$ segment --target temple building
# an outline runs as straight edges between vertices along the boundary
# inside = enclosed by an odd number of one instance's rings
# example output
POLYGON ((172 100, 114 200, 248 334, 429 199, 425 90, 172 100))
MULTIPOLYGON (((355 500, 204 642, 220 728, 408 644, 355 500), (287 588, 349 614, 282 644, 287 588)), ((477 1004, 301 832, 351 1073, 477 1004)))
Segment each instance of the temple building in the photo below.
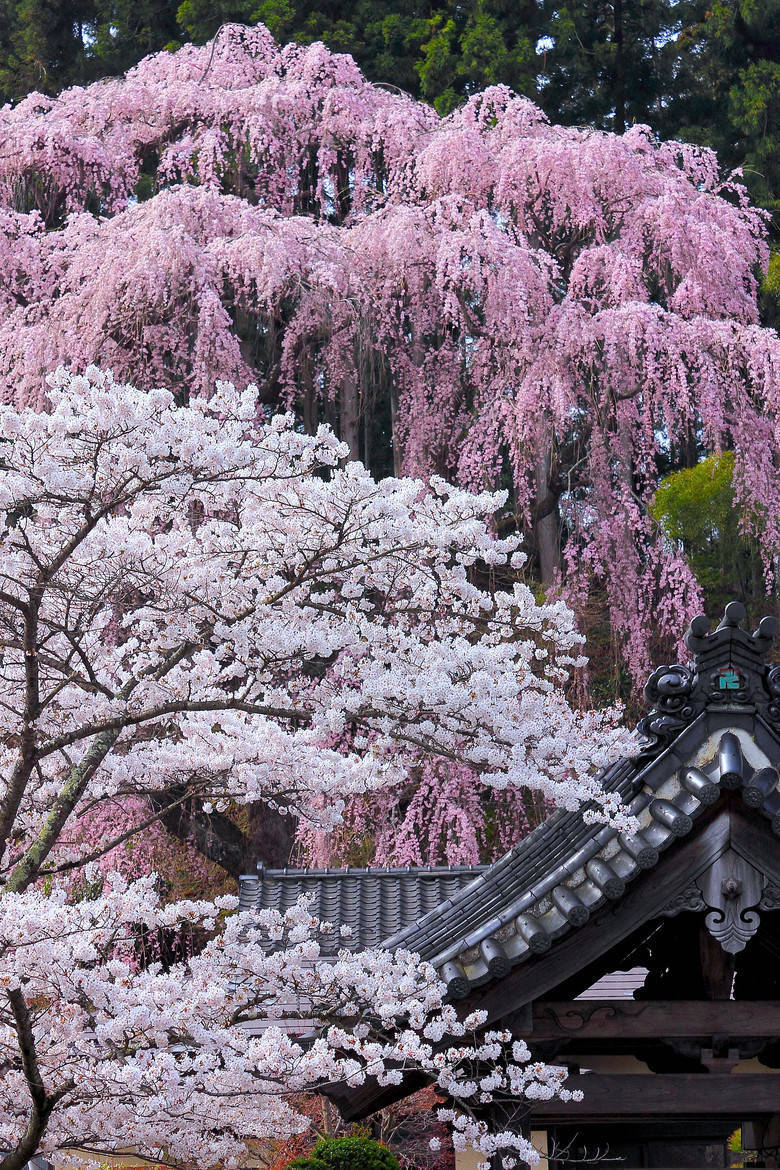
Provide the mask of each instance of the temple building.
MULTIPOLYGON (((741 1126, 743 1148, 757 1151, 758 1164, 778 1165, 780 1133, 780 666, 768 665, 776 622, 766 617, 752 635, 743 628, 744 608, 732 602, 716 630, 697 617, 686 635, 690 664, 658 667, 645 688, 651 711, 638 724, 635 751, 608 768, 602 781, 635 815, 639 828, 631 837, 603 824, 587 824, 581 812, 557 812, 490 867, 357 870, 265 870, 241 880, 241 905, 284 909, 305 892, 314 896, 314 915, 352 928, 350 947, 401 947, 417 952, 437 968, 458 1008, 486 1010, 489 1026, 503 1026, 526 1040, 535 1058, 568 1068, 567 1087, 583 1090, 583 1100, 515 1101, 512 1121, 547 1149, 549 1170, 580 1170, 605 1156, 626 1169, 728 1166, 728 1136, 741 1126)), ((390 1088, 373 1083, 333 1091, 344 1117, 362 1119, 420 1083, 390 1088)))

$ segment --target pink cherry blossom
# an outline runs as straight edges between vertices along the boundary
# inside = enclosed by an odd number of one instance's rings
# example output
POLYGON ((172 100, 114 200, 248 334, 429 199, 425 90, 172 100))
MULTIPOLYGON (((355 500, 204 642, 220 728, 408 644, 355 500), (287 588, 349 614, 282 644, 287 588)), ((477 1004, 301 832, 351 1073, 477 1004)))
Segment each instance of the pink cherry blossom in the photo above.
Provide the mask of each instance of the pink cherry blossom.
POLYGON ((295 409, 311 432, 326 418, 356 456, 370 457, 375 414, 392 416, 394 467, 412 475, 440 474, 464 487, 492 489, 510 480, 516 522, 537 536, 542 582, 581 609, 595 582, 606 594, 611 621, 636 686, 648 668, 647 614, 667 645, 701 602, 700 588, 683 558, 652 525, 646 504, 657 483, 659 453, 697 436, 706 449, 735 451, 735 491, 748 527, 762 546, 770 585, 777 545, 778 338, 757 324, 757 275, 767 258, 763 220, 735 179, 722 176, 713 152, 681 143, 660 143, 641 125, 620 136, 552 125, 532 103, 499 86, 475 96, 447 118, 397 92, 366 83, 352 60, 318 45, 278 47, 264 27, 225 26, 211 45, 150 56, 123 77, 67 91, 55 99, 34 95, 0 112, 0 261, 0 391, 6 402, 42 404, 45 374, 60 362, 80 368, 94 361, 147 389, 163 384, 179 395, 211 394, 216 377, 260 385, 265 404, 295 409), (133 193, 142 174, 153 196, 140 204, 133 193))

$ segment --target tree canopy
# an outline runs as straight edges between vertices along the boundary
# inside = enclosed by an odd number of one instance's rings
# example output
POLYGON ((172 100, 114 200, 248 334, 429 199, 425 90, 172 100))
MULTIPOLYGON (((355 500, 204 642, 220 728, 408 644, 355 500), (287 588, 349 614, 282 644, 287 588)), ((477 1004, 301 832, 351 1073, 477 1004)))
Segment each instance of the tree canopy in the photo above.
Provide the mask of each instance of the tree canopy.
POLYGON ((750 528, 734 498, 734 456, 732 451, 705 458, 692 467, 672 473, 661 481, 651 505, 651 514, 662 526, 665 535, 681 547, 707 596, 715 604, 726 605, 736 590, 740 598, 749 598, 761 592, 763 570, 757 542, 744 534, 750 528))
MULTIPOLYGON (((488 529, 498 498, 411 479, 375 481, 326 427, 302 435, 288 415, 259 422, 257 392, 220 383, 213 398, 178 407, 169 390, 140 391, 91 366, 83 376, 60 371, 50 380, 44 410, 0 406, 0 497, 2 673, 0 819, 0 1034, 4 1055, 0 1119, 4 1170, 19 1170, 33 1154, 75 1146, 106 1152, 129 1147, 177 1163, 244 1165, 247 1140, 293 1133, 306 1124, 289 1096, 329 1079, 398 1078, 406 1064, 425 1070, 456 1099, 470 1077, 458 1047, 442 1060, 429 1041, 466 1034, 432 969, 404 953, 358 956, 320 965, 308 910, 220 922, 235 898, 162 905, 151 873, 131 882, 116 873, 109 855, 125 840, 143 833, 162 808, 190 799, 203 809, 260 801, 322 826, 334 822, 349 796, 395 785, 423 758, 457 758, 497 787, 533 785, 570 807, 588 799, 620 827, 633 822, 591 774, 615 737, 603 715, 573 711, 560 689, 581 644, 564 605, 539 606, 527 588, 488 592, 469 578, 472 565, 499 566, 519 556, 516 538, 498 539, 488 529), (198 924, 212 938, 187 962, 138 964, 132 943, 139 930, 198 924), (272 1026, 259 1034, 242 1027, 303 995, 324 1024, 321 1043, 304 1048, 272 1026), (383 1035, 345 1023, 345 1003, 358 1019, 382 1021, 383 1035), (102 835, 82 832, 82 819, 108 809, 102 835), (288 944, 282 954, 269 953, 268 938, 288 944)), ((510 1052, 501 1084, 542 1079, 560 1090, 561 1076, 510 1052)))
POLYGON ((154 3, 130 3, 126 0, 10 0, 3 8, 0 42, 0 98, 16 101, 34 89, 52 94, 69 85, 125 71, 151 51, 209 41, 224 23, 265 23, 278 40, 309 44, 319 39, 335 52, 351 54, 369 80, 397 87, 434 105, 443 115, 489 85, 504 84, 533 99, 557 122, 621 131, 632 123, 647 123, 663 137, 685 139, 716 148, 725 166, 744 166, 752 196, 774 210, 778 189, 776 136, 780 95, 777 0, 759 5, 743 0, 655 0, 640 4, 599 0, 510 4, 503 0, 419 3, 408 0, 356 0, 335 4, 320 0, 165 0, 154 3))
MULTIPOLYGON (((725 574, 745 591, 775 590, 780 524, 780 340, 761 323, 761 278, 768 265, 767 221, 730 165, 747 161, 746 180, 769 207, 776 188, 771 123, 778 90, 772 23, 747 5, 592 5, 296 6, 289 0, 134 6, 114 0, 21 0, 3 7, 0 85, 13 102, 0 109, 0 615, 3 688, 0 787, 0 1035, 7 1057, 0 1104, 2 1170, 74 1144, 104 1152, 130 1147, 175 1163, 243 1165, 248 1140, 294 1133, 306 1122, 290 1096, 332 1079, 397 1081, 405 1065, 425 1072, 455 1101, 473 1091, 457 1040, 482 1020, 457 1021, 432 970, 399 952, 320 965, 308 912, 224 921, 231 899, 164 905, 152 876, 130 881, 121 848, 140 837, 149 862, 162 824, 232 874, 246 866, 253 810, 296 817, 310 858, 334 829, 391 861, 471 860, 510 844, 522 821, 554 802, 631 829, 622 804, 593 778, 617 737, 610 713, 589 710, 580 633, 595 605, 605 610, 634 688, 725 574), (314 1046, 248 1026, 303 993, 324 1027, 314 1046), (191 924, 202 933, 199 954, 138 960, 138 939, 191 924)), ((490 1033, 473 1047, 474 1060, 502 1058, 490 1080, 501 1090, 561 1093, 562 1075, 490 1033)), ((492 1154, 491 1139, 450 1110, 462 1138, 492 1154)))
MULTIPOLYGON (((760 325, 759 275, 767 260, 764 219, 708 149, 662 141, 638 126, 621 135, 551 124, 539 107, 499 85, 475 95, 445 117, 401 91, 368 83, 351 59, 315 44, 279 46, 266 29, 228 26, 209 45, 153 55, 126 74, 52 96, 32 95, 0 113, 6 155, 0 157, 1 229, 0 381, 7 401, 43 404, 46 373, 60 363, 100 363, 149 389, 164 385, 181 400, 212 393, 217 377, 258 384, 264 410, 291 409, 308 434, 326 421, 374 473, 441 474, 467 488, 507 490, 498 531, 522 530, 530 558, 521 571, 492 570, 499 586, 519 578, 573 604, 582 629, 607 625, 630 692, 641 688, 650 660, 665 656, 712 584, 688 538, 672 539, 652 511, 658 481, 716 451, 733 451, 732 489, 750 551, 751 598, 772 590, 776 541, 777 336, 760 325)), ((351 800, 339 847, 348 861, 437 862, 444 855, 467 863, 503 850, 544 811, 538 799, 487 792, 478 773, 461 762, 445 771, 436 762, 422 764, 400 799, 351 800)), ((248 811, 243 825, 215 810, 208 821, 186 800, 163 814, 166 826, 236 875, 253 850, 282 865, 289 855, 292 824, 248 811)), ((728 557, 726 593, 744 596, 745 576, 728 557)), ((304 835, 305 857, 329 861, 317 833, 304 835)))
POLYGON ((375 473, 441 474, 471 489, 509 489, 505 524, 526 531, 537 577, 548 590, 558 586, 581 613, 594 589, 604 589, 615 637, 638 687, 656 651, 646 632, 652 625, 662 646, 702 604, 701 587, 680 549, 659 534, 648 509, 663 465, 684 466, 710 450, 734 449, 734 494, 770 568, 777 544, 776 393, 780 347, 776 334, 758 325, 758 273, 767 260, 763 218, 707 149, 659 141, 641 126, 620 135, 551 125, 539 108, 503 87, 489 88, 443 119, 421 101, 367 83, 352 61, 321 46, 278 46, 265 28, 228 27, 210 46, 154 55, 124 76, 50 98, 32 96, 0 115, 7 154, 0 162, 0 195, 6 207, 1 243, 7 272, 0 332, 3 394, 19 404, 40 402, 45 372, 60 363, 99 363, 180 394, 210 394, 217 376, 258 384, 268 407, 293 407, 309 432, 324 418, 375 473))

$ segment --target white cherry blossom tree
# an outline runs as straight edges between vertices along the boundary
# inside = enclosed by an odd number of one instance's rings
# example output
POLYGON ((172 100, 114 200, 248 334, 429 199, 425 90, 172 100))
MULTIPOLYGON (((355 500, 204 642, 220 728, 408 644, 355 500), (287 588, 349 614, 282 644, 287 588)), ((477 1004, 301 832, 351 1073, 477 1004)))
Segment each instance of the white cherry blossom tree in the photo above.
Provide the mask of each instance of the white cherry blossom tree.
MULTIPOLYGON (((307 909, 253 923, 228 913, 236 900, 162 905, 150 874, 131 882, 94 864, 184 799, 216 810, 259 800, 325 826, 337 822, 346 796, 394 785, 426 756, 465 761, 494 786, 531 785, 567 807, 591 799, 594 815, 622 819, 592 776, 616 737, 605 716, 572 710, 561 689, 579 651, 572 616, 562 604, 538 606, 527 587, 494 593, 481 588, 472 569, 522 561, 516 539, 496 540, 489 527, 501 496, 468 494, 437 479, 374 481, 325 427, 307 437, 285 415, 262 423, 256 391, 219 383, 214 397, 179 406, 167 390, 142 392, 91 366, 83 376, 57 371, 43 412, 0 406, 0 756, 0 1025, 2 1170, 18 1170, 35 1151, 133 1149, 177 1164, 238 1165, 253 1141, 303 1126, 288 1095, 332 1080, 397 1079, 408 1064, 429 1072, 457 1101, 475 1093, 463 1065, 494 1039, 441 1048, 481 1021, 458 1022, 432 969, 405 954, 367 953, 320 966, 307 909), (185 963, 139 967, 132 948, 134 931, 190 923, 206 928, 211 940, 185 963), (275 1011, 297 993, 308 997, 326 1024, 316 1042, 301 1046, 272 1027, 259 1035, 239 1025, 275 1011), (79 830, 85 818, 107 805, 120 811, 116 833, 98 841, 79 830), (286 944, 271 954, 268 935, 286 944)), ((524 1063, 512 1050, 497 1076, 504 1086, 534 1083, 536 1094, 560 1091, 558 1073, 524 1063)))

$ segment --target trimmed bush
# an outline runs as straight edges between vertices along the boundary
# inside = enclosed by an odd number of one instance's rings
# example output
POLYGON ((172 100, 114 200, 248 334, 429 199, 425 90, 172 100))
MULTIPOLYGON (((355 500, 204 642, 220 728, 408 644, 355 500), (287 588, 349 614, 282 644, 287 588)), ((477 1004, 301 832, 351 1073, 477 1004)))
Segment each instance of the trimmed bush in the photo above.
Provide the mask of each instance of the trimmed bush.
POLYGON ((399 1163, 387 1148, 372 1138, 365 1136, 322 1138, 308 1155, 296 1158, 289 1164, 289 1170, 399 1170, 399 1163))

